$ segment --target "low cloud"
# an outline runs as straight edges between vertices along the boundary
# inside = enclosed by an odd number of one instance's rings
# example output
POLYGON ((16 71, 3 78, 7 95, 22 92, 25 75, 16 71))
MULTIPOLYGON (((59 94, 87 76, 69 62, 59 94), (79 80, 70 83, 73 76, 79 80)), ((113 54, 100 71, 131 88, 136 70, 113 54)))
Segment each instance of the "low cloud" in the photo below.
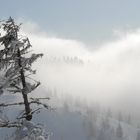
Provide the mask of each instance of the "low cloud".
POLYGON ((89 51, 88 46, 81 42, 75 40, 71 40, 50 36, 47 32, 40 30, 37 26, 37 31, 35 25, 31 23, 26 24, 26 21, 23 27, 22 33, 29 37, 30 41, 33 46, 33 50, 38 53, 44 53, 44 57, 36 63, 36 67, 38 71, 37 75, 41 82, 44 87, 48 87, 55 88, 59 90, 59 95, 65 94, 69 94, 73 96, 73 97, 86 99, 89 101, 98 101, 102 103, 110 106, 117 105, 123 108, 130 108, 134 110, 138 109, 140 94, 140 85, 139 87, 140 79, 140 30, 138 29, 134 31, 122 33, 119 30, 119 37, 113 41, 107 42, 101 45, 96 47, 91 51, 89 51), (54 57, 58 58, 67 57, 78 57, 84 61, 84 65, 81 66, 58 64, 53 65, 47 64, 48 57, 54 57))

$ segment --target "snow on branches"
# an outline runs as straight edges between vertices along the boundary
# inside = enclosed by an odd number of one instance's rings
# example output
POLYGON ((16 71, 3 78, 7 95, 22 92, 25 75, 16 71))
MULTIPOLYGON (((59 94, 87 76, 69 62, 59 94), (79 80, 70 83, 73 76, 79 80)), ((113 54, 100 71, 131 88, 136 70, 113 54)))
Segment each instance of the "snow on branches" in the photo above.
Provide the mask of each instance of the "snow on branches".
MULTIPOLYGON (((29 77, 37 71, 32 69, 32 64, 39 58, 43 56, 43 54, 35 54, 30 52, 30 49, 32 46, 28 38, 29 37, 19 37, 19 33, 20 27, 21 24, 17 25, 11 17, 6 21, 4 21, 0 22, 0 29, 3 33, 3 35, 0 35, 0 95, 4 95, 4 91, 8 91, 10 93, 21 93, 23 101, 19 102, 11 103, 0 103, 0 107, 4 107, 3 108, 11 106, 20 105, 24 105, 25 108, 23 116, 21 116, 22 120, 31 121, 33 113, 35 112, 30 107, 31 104, 34 104, 41 105, 46 108, 49 109, 48 105, 45 104, 41 102, 42 98, 32 98, 28 98, 28 94, 35 90, 40 84, 41 83, 37 81, 33 79, 34 80, 28 80, 33 78, 29 77)), ((0 119, 0 127, 5 127, 9 128, 12 127, 18 127, 20 131, 21 130, 23 126, 23 122, 16 121, 14 122, 6 121, 2 121, 2 119, 0 119)))

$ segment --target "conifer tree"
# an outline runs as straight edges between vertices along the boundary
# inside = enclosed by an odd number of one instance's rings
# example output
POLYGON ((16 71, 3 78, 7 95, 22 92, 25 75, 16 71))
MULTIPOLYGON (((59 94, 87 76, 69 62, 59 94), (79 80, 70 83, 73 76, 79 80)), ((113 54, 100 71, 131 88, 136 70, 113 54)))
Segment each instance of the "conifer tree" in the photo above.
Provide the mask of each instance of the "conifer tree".
POLYGON ((123 130, 121 124, 119 123, 116 129, 116 134, 117 138, 123 138, 123 130))
MULTIPOLYGON (((19 93, 24 101, 12 103, 4 103, 6 102, 0 103, 0 107, 4 107, 3 108, 11 106, 24 105, 24 112, 20 118, 17 119, 21 119, 24 121, 20 121, 16 120, 14 122, 10 122, 10 120, 4 122, 2 117, 0 117, 0 127, 5 127, 9 128, 14 127, 18 128, 18 134, 22 133, 23 132, 22 128, 26 127, 28 129, 28 133, 26 135, 33 131, 33 128, 37 127, 31 122, 33 113, 38 110, 39 109, 37 109, 33 111, 30 106, 32 104, 42 105, 44 107, 48 109, 48 105, 45 104, 40 101, 43 99, 50 99, 48 98, 29 98, 28 95, 29 94, 37 88, 40 84, 41 83, 37 81, 33 79, 32 79, 31 75, 37 73, 35 72, 37 71, 32 69, 32 65, 38 58, 43 56, 43 54, 38 54, 30 53, 30 49, 32 46, 29 41, 28 37, 24 37, 19 34, 20 26, 21 24, 17 25, 14 20, 14 19, 10 17, 7 21, 2 21, 0 25, 0 32, 1 30, 0 39, 0 95, 4 95, 6 90, 7 91, 13 96, 17 93, 19 93), (32 126, 32 127, 28 127, 28 126, 32 126)), ((39 131, 41 132, 38 137, 41 137, 43 131, 39 131)), ((17 139, 21 139, 21 136, 20 134, 18 137, 17 139)), ((30 136, 26 138, 29 140, 33 138, 29 138, 30 136)))
POLYGON ((6 71, 4 76, 5 80, 3 84, 2 83, 0 88, 3 89, 3 88, 8 89, 9 92, 15 93, 19 92, 22 93, 24 103, 25 107, 25 111, 26 119, 31 121, 32 117, 30 106, 28 99, 28 93, 29 93, 39 86, 40 83, 38 82, 34 84, 28 83, 26 80, 27 77, 28 79, 27 73, 29 76, 32 72, 33 75, 35 72, 31 67, 33 62, 37 60, 38 58, 43 56, 43 54, 31 54, 31 55, 27 57, 27 56, 29 49, 31 46, 30 42, 28 38, 19 38, 18 34, 20 26, 16 25, 13 19, 10 16, 9 20, 6 21, 6 23, 3 23, 1 28, 2 28, 5 33, 5 35, 0 38, 0 42, 3 47, 4 48, 0 50, 0 60, 1 68, 0 66, 1 71, 3 69, 6 71))

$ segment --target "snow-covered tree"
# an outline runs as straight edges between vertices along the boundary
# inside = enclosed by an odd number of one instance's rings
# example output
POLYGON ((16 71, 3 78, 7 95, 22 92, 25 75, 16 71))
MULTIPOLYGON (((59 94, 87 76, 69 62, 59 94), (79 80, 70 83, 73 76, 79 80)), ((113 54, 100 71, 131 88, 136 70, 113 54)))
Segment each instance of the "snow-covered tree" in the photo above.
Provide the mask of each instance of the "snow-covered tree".
MULTIPOLYGON (((0 107, 7 107, 11 106, 24 105, 25 109, 24 108, 24 113, 17 119, 21 119, 23 121, 19 121, 15 120, 15 122, 5 121, 0 121, 0 127, 16 127, 20 130, 22 130, 22 126, 23 128, 25 123, 22 122, 27 122, 32 120, 32 116, 33 114, 36 110, 33 111, 30 106, 31 104, 44 105, 42 106, 48 109, 47 105, 41 102, 42 98, 29 98, 28 95, 30 93, 37 88, 40 84, 41 83, 35 80, 30 77, 31 75, 36 73, 36 71, 32 69, 32 63, 36 61, 38 58, 43 56, 43 54, 38 54, 30 53, 30 49, 32 46, 30 43, 29 39, 26 37, 21 36, 19 33, 20 25, 17 25, 11 17, 6 21, 2 21, 1 24, 0 29, 1 33, 0 40, 0 72, 1 76, 0 81, 0 95, 4 94, 4 91, 11 93, 14 93, 10 95, 16 96, 15 95, 15 93, 20 93, 22 97, 23 101, 19 102, 11 103, 10 102, 6 104, 5 102, 1 103, 0 102, 0 107)), ((25 127, 28 129, 30 128, 25 127)), ((40 135, 42 134, 41 132, 40 135)))
POLYGON ((0 42, 3 47, 4 48, 0 50, 0 58, 1 70, 5 70, 4 76, 4 80, 1 83, 0 87, 1 89, 5 88, 6 89, 10 92, 15 93, 19 92, 22 93, 23 98, 25 107, 25 116, 27 120, 31 120, 32 118, 32 116, 30 106, 28 99, 28 93, 29 93, 39 86, 40 83, 38 82, 34 84, 32 84, 26 81, 26 78, 30 78, 26 75, 34 74, 35 72, 31 67, 33 62, 37 60, 40 57, 44 55, 42 54, 31 54, 31 55, 27 57, 27 56, 29 49, 31 46, 30 42, 28 38, 19 38, 18 36, 19 26, 15 24, 14 20, 11 18, 9 18, 9 20, 2 24, 2 28, 5 33, 0 39, 0 42))

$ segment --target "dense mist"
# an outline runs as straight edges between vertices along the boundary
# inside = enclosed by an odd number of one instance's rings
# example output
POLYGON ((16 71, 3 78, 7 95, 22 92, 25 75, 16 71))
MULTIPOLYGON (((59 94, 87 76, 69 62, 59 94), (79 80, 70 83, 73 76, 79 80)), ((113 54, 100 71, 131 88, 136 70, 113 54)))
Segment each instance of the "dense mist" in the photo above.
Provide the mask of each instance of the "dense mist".
POLYGON ((41 82, 44 87, 55 88, 58 92, 59 97, 70 95, 74 98, 84 99, 87 103, 98 102, 103 106, 105 105, 123 110, 133 113, 137 113, 138 108, 139 104, 139 99, 140 85, 139 87, 140 79, 140 65, 140 54, 139 56, 140 48, 140 31, 139 29, 132 31, 125 32, 117 31, 117 36, 112 40, 102 44, 98 46, 89 46, 79 41, 62 38, 58 38, 58 37, 52 34, 43 31, 35 24, 31 22, 26 22, 23 26, 23 31, 30 39, 33 46, 33 50, 36 52, 40 52, 45 53, 43 57, 40 61, 35 64, 35 68, 37 68, 37 75, 41 82), (67 59, 80 60, 83 64, 78 64, 66 62, 63 61, 67 59))

